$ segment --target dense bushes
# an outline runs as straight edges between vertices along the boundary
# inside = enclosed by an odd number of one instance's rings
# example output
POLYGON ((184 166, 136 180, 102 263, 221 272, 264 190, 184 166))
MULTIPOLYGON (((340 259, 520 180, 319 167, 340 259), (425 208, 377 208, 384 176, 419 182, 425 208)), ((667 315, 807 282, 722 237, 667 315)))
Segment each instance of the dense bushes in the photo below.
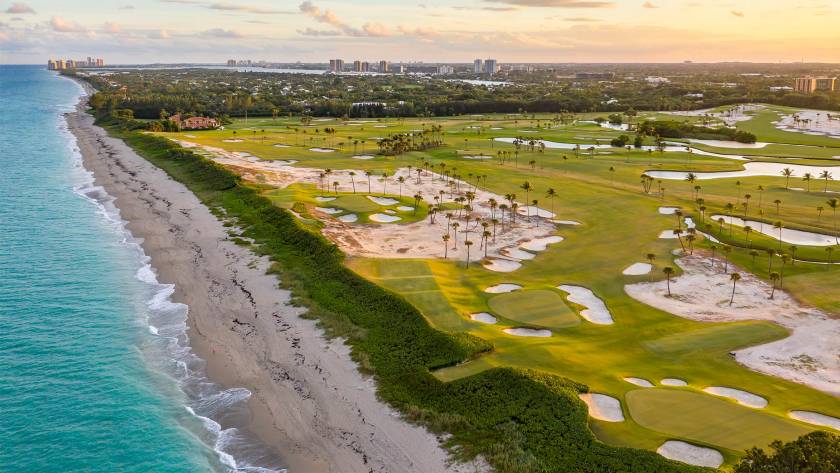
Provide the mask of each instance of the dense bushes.
POLYGON ((793 441, 783 444, 780 440, 771 444, 772 453, 768 453, 763 450, 755 448, 749 450, 746 455, 736 466, 732 473, 840 473, 840 436, 822 431, 817 431, 805 435, 793 441))
POLYGON ((406 300, 358 276, 343 265, 343 254, 322 236, 302 227, 291 213, 277 207, 252 188, 242 184, 237 176, 208 160, 165 139, 124 129, 109 118, 110 131, 125 141, 147 159, 190 188, 210 207, 220 209, 229 217, 236 218, 248 236, 259 242, 258 249, 273 258, 285 284, 290 285, 297 299, 310 307, 310 315, 318 317, 330 332, 346 337, 356 360, 377 378, 379 396, 401 410, 406 416, 436 431, 452 433, 448 443, 459 458, 469 458, 481 453, 498 471, 521 472, 692 472, 701 470, 665 459, 652 452, 608 446, 597 441, 587 426, 587 410, 576 395, 588 388, 566 379, 535 372, 498 368, 449 383, 439 382, 429 370, 455 364, 492 348, 486 341, 467 334, 452 335, 432 329, 422 315, 406 300))
POLYGON ((663 121, 645 121, 640 124, 638 128, 639 133, 651 136, 657 136, 665 138, 683 138, 732 140, 744 143, 754 143, 757 137, 751 133, 725 127, 713 128, 698 126, 694 126, 688 123, 676 121, 663 121))

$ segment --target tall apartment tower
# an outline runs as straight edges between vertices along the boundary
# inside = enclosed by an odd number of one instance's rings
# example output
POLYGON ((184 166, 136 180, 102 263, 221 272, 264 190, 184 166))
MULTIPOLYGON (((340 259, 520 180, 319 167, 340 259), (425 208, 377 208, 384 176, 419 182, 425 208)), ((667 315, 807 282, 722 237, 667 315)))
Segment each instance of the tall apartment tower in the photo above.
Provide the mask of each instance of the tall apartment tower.
POLYGON ((344 67, 344 61, 341 59, 331 59, 330 62, 330 72, 338 73, 343 71, 344 67))
POLYGON ((486 59, 484 63, 484 70, 483 72, 487 74, 492 75, 498 72, 497 63, 498 62, 494 59, 486 59))
POLYGON ((795 79, 794 90, 801 93, 812 93, 816 91, 832 91, 836 90, 836 77, 803 77, 795 79))
POLYGON ((355 60, 353 64, 353 71, 356 72, 361 72, 362 66, 362 62, 359 60, 355 60))
POLYGON ((361 64, 361 68, 360 72, 370 72, 370 66, 369 62, 365 61, 364 60, 361 64))
POLYGON ((475 59, 474 62, 474 73, 479 74, 483 73, 483 61, 480 59, 475 59))
POLYGON ((377 70, 381 73, 385 73, 389 72, 389 65, 387 61, 383 60, 382 59, 379 63, 379 70, 377 70))

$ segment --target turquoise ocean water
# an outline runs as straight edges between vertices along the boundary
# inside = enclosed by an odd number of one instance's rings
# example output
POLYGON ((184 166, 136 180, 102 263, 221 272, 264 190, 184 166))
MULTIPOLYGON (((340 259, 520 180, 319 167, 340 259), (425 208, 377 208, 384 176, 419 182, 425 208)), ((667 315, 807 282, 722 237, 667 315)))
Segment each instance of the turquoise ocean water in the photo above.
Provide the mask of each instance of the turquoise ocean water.
POLYGON ((36 66, 0 66, 0 313, 0 471, 137 472, 277 471, 278 460, 238 428, 249 392, 243 389, 222 390, 204 378, 202 362, 190 352, 184 324, 186 307, 167 300, 173 288, 158 284, 141 248, 125 229, 108 195, 92 184, 92 176, 84 169, 62 114, 71 111, 83 91, 79 85, 36 66))

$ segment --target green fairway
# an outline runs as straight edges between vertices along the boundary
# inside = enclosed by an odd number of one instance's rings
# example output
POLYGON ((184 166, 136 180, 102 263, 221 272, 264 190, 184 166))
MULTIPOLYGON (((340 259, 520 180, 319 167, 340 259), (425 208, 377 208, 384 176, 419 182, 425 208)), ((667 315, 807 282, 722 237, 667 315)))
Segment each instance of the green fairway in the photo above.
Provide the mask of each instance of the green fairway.
POLYGON ((561 296, 555 292, 547 290, 528 290, 498 295, 489 300, 488 305, 493 313, 513 321, 536 326, 551 328, 562 328, 577 325, 580 321, 576 314, 566 306, 561 296))

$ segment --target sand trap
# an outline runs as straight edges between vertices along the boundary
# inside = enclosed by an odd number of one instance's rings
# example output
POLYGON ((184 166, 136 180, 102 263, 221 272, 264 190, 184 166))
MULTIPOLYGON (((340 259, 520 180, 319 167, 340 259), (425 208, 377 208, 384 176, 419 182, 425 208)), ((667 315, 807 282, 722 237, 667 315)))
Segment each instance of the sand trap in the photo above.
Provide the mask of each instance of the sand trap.
POLYGON ((388 125, 375 125, 372 127, 377 128, 387 128, 390 126, 388 125))
POLYGON ((703 389, 704 392, 718 396, 732 399, 745 406, 753 408, 762 408, 766 407, 768 403, 766 399, 762 397, 742 390, 725 387, 712 386, 703 389))
POLYGON ((637 262, 626 268, 621 274, 628 275, 642 275, 649 274, 652 269, 651 264, 645 263, 637 262))
POLYGON ((546 329, 542 329, 538 330, 525 328, 510 328, 503 331, 510 335, 526 337, 551 337, 551 331, 546 329))
POLYGON ((505 248, 500 251, 503 255, 520 260, 529 260, 534 259, 536 255, 532 253, 516 248, 505 248))
POLYGON ((460 157, 471 160, 485 160, 492 159, 492 157, 491 156, 483 155, 465 155, 460 157))
POLYGON ((401 220, 401 217, 377 213, 376 214, 372 214, 368 217, 371 221, 379 223, 390 223, 395 222, 401 220))
POLYGON ((520 248, 526 250, 540 252, 546 250, 549 244, 557 243, 562 242, 564 238, 560 236, 549 236, 547 237, 539 238, 531 240, 520 245, 520 248))
POLYGON ((581 225, 581 223, 576 221, 570 220, 552 220, 553 223, 563 225, 571 225, 575 226, 577 225, 581 225))
POLYGON ((244 141, 240 139, 239 139, 224 139, 221 141, 228 143, 240 143, 244 141))
POLYGON ((397 210, 404 212, 407 212, 415 210, 414 209, 414 207, 408 206, 399 206, 398 205, 397 210))
POLYGON ((642 378, 632 377, 624 377, 626 378, 622 378, 627 382, 638 386, 645 387, 652 387, 654 386, 651 382, 647 380, 642 378))
POLYGON ((660 239, 677 239, 678 237, 674 232, 673 230, 667 230, 660 233, 659 236, 660 239))
POLYGON ((659 383, 665 386, 680 387, 688 386, 687 382, 681 379, 675 378, 663 378, 659 383))
POLYGON ((337 198, 335 197, 330 197, 320 196, 316 196, 315 199, 316 201, 321 202, 328 202, 333 201, 337 198))
POLYGON ((316 210, 320 212, 332 215, 341 213, 344 211, 343 210, 335 208, 331 208, 315 207, 315 211, 316 210))
POLYGON ((379 197, 371 196, 367 196, 368 199, 382 206, 390 206, 398 203, 399 201, 395 199, 379 197))
POLYGON ((474 313, 470 315, 470 318, 475 321, 481 322, 487 324, 494 324, 498 321, 495 317, 488 313, 484 312, 474 313))
MULTIPOLYGON (((786 243, 805 246, 832 246, 837 245, 840 240, 836 236, 825 234, 786 228, 782 228, 781 233, 781 240, 786 243)), ((750 226, 753 230, 778 240, 780 235, 779 230, 769 223, 750 220, 745 220, 741 218, 723 215, 712 215, 711 218, 714 221, 723 218, 726 224, 731 224, 742 227, 746 225, 750 226)))
POLYGON ((483 264, 483 268, 496 272, 512 272, 518 269, 522 266, 520 262, 504 259, 490 259, 488 263, 483 264))
POLYGON ((587 307, 580 311, 580 315, 589 322, 601 325, 609 325, 614 323, 610 313, 603 301, 599 298, 589 289, 584 287, 571 285, 561 285, 557 288, 568 293, 567 300, 576 304, 587 307))
POLYGON ((671 215, 676 213, 676 211, 681 209, 680 207, 666 206, 664 207, 659 207, 658 211, 660 214, 667 215, 671 215))
POLYGON ((837 342, 840 338, 840 320, 832 318, 819 310, 801 305, 784 291, 777 290, 774 299, 769 299, 770 285, 741 268, 730 266, 730 270, 741 273, 741 280, 737 283, 734 304, 729 304, 732 288, 729 274, 723 274, 720 259, 714 260, 698 254, 681 258, 675 261, 684 271, 681 275, 671 280, 672 297, 667 297, 666 281, 625 285, 625 292, 638 301, 687 319, 711 322, 734 322, 752 320, 764 320, 776 323, 791 331, 791 335, 781 340, 734 351, 734 357, 742 365, 762 373, 787 379, 835 395, 840 395, 840 359, 837 355, 837 342))
POLYGON ((488 287, 483 292, 494 294, 507 293, 515 291, 521 289, 522 287, 521 285, 509 283, 500 284, 488 287))
POLYGON ((274 147, 279 148, 287 148, 291 147, 289 145, 281 144, 275 144, 274 147))
POLYGON ((657 453, 666 458, 697 466, 712 468, 718 468, 723 462, 723 456, 719 451, 709 448, 701 447, 681 441, 669 440, 664 443, 657 449, 657 453))
POLYGON ((838 418, 814 412, 806 411, 791 411, 788 415, 792 418, 797 420, 815 425, 833 428, 834 429, 840 431, 840 418, 838 418))
POLYGON ((339 215, 338 220, 345 223, 352 223, 357 221, 359 217, 355 214, 346 214, 344 215, 340 216, 339 215))
POLYGON ((536 216, 544 218, 553 218, 556 216, 553 212, 533 206, 522 206, 517 209, 517 213, 521 215, 525 215, 536 216))
POLYGON ((748 143, 743 143, 735 141, 712 140, 692 139, 688 139, 692 143, 721 148, 744 149, 760 149, 766 147, 769 143, 764 142, 748 143))
POLYGON ((595 419, 610 422, 624 422, 624 417, 619 400, 610 396, 594 393, 581 393, 578 397, 588 405, 589 416, 595 419))
POLYGON ((334 149, 324 148, 310 148, 309 151, 317 152, 322 153, 330 153, 335 151, 334 149))
MULTIPOLYGON (((691 171, 698 180, 702 180, 726 178, 753 177, 760 176, 781 177, 781 173, 784 168, 791 168, 794 172, 794 177, 802 177, 806 171, 818 176, 825 169, 837 176, 840 171, 840 167, 836 166, 821 166, 794 164, 783 162, 770 162, 752 161, 744 164, 744 169, 736 171, 691 171)), ((685 171, 679 171, 651 170, 644 173, 655 179, 663 179, 684 181, 689 173, 685 171)))
POLYGON ((372 155, 356 155, 351 157, 353 158, 351 159, 364 160, 368 160, 373 159, 376 157, 372 155))

